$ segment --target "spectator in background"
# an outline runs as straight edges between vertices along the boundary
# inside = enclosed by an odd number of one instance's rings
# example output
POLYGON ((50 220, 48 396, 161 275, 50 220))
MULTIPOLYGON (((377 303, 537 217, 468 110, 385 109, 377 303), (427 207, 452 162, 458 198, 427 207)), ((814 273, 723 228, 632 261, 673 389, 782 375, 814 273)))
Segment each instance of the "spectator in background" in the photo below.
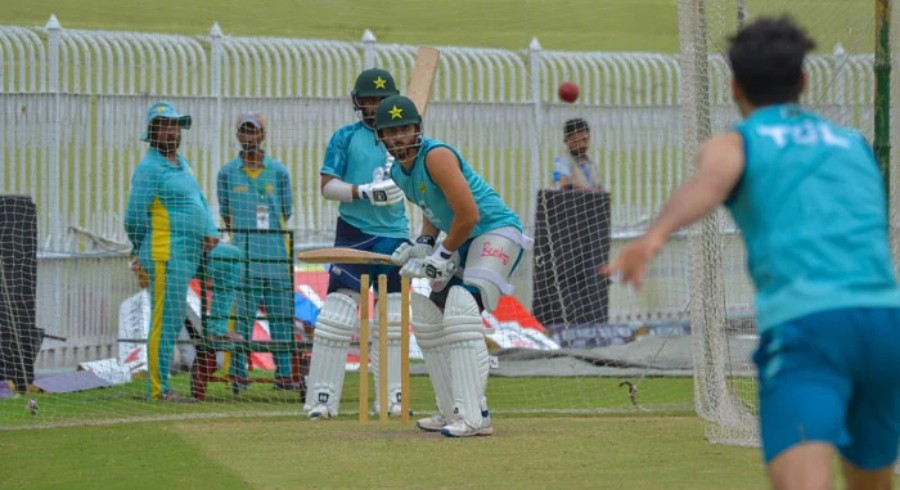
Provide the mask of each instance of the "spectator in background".
POLYGON ((564 129, 564 141, 568 150, 568 154, 558 155, 554 160, 553 180, 561 190, 577 190, 598 191, 602 190, 597 173, 597 167, 587 154, 590 140, 590 129, 586 121, 581 118, 574 118, 565 122, 564 129))
MULTIPOLYGON (((172 402, 194 401, 170 391, 168 380, 176 339, 186 320, 188 283, 197 274, 202 254, 207 253, 211 264, 207 271, 215 286, 212 302, 211 316, 225 319, 233 301, 233 287, 238 278, 239 264, 235 261, 217 261, 216 258, 240 258, 240 252, 230 245, 221 244, 217 229, 206 200, 186 158, 177 152, 181 143, 182 129, 190 129, 192 116, 179 113, 170 103, 160 102, 149 106, 146 117, 146 131, 141 138, 151 146, 133 173, 124 224, 135 255, 131 265, 136 272, 147 271, 151 301, 151 322, 147 348, 148 360, 148 399, 172 402)), ((225 331, 225 321, 219 320, 210 323, 209 338, 232 340, 240 338, 225 331)))
MULTIPOLYGON (((287 221, 291 217, 293 202, 290 178, 287 168, 264 151, 261 146, 266 136, 266 120, 259 112, 245 112, 237 118, 236 137, 241 147, 240 155, 221 167, 217 180, 217 194, 220 206, 220 214, 225 227, 231 234, 233 244, 250 259, 243 272, 236 310, 237 332, 245 338, 250 338, 257 311, 261 304, 265 305, 272 340, 288 343, 293 337, 293 274, 286 233, 269 233, 268 230, 285 230, 287 221), (269 259, 276 262, 261 262, 269 259)), ((292 353, 286 350, 273 353, 276 366, 274 389, 302 391, 300 379, 294 379, 292 371, 292 353)), ((231 374, 234 378, 232 389, 235 394, 247 390, 247 354, 236 351, 232 356, 231 374)))

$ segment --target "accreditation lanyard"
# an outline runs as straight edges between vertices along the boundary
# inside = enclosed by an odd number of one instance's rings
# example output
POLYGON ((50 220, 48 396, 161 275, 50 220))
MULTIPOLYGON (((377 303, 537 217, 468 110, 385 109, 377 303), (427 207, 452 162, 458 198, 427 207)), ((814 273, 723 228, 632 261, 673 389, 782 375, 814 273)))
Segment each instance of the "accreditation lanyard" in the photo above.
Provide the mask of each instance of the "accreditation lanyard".
POLYGON ((266 230, 270 229, 270 213, 269 198, 267 194, 268 184, 268 167, 264 165, 261 173, 254 179, 245 169, 244 174, 248 181, 249 187, 255 189, 258 200, 256 208, 256 228, 260 230, 266 230))

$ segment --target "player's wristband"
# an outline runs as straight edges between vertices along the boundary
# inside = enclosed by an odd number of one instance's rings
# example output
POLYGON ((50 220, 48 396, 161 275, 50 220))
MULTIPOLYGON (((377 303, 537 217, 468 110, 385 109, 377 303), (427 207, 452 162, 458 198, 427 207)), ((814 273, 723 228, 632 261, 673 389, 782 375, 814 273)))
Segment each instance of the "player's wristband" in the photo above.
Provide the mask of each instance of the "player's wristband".
POLYGON ((428 235, 420 235, 416 240, 416 244, 423 244, 427 245, 433 249, 436 243, 436 238, 432 236, 428 235))
POLYGON ((434 252, 433 256, 439 257, 446 260, 450 259, 453 255, 454 252, 450 251, 445 248, 442 243, 434 252))

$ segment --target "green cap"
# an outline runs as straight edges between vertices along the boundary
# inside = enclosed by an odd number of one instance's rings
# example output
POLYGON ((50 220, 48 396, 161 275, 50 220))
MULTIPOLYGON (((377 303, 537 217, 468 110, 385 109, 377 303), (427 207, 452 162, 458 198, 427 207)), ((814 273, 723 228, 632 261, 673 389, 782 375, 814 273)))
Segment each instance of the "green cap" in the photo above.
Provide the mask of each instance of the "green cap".
POLYGON ((378 105, 375 116, 375 128, 379 130, 384 129, 422 123, 422 119, 413 101, 406 97, 398 95, 394 95, 383 100, 378 105))
POLYGON ((366 97, 387 97, 399 94, 393 77, 388 71, 377 68, 373 68, 362 71, 357 78, 351 96, 355 98, 366 97))
POLYGON ((149 141, 149 129, 154 119, 160 118, 177 120, 180 127, 184 129, 190 129, 192 122, 191 116, 178 112, 172 104, 167 102, 157 102, 149 107, 146 114, 145 128, 148 128, 141 136, 141 140, 145 141, 149 141))

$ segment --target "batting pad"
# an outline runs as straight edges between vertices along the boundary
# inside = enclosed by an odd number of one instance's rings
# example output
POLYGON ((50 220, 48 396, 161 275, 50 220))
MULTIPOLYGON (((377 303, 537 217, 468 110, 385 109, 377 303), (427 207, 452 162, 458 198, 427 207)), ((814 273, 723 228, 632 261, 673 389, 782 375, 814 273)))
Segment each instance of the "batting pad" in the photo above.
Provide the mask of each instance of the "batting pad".
POLYGON ((480 427, 482 422, 482 404, 487 404, 482 399, 485 393, 487 380, 487 371, 483 368, 488 358, 483 332, 483 326, 478 306, 473 296, 465 288, 453 286, 448 295, 443 322, 445 338, 449 348, 452 388, 454 399, 454 413, 472 427, 480 427))
POLYGON ((508 227, 492 231, 476 237, 471 244, 464 273, 464 283, 479 288, 485 308, 492 312, 496 309, 501 295, 511 295, 515 290, 508 280, 528 239, 514 228, 508 227))
MULTIPOLYGON (((388 304, 387 318, 388 322, 387 329, 388 340, 387 344, 388 368, 388 381, 389 411, 394 404, 399 411, 401 384, 400 368, 401 302, 401 295, 397 293, 390 293, 387 297, 388 304)), ((371 371, 375 380, 375 401, 374 408, 377 413, 380 409, 380 377, 378 376, 380 359, 379 344, 380 329, 372 329, 370 353, 371 371)))
POLYGON ((340 399, 342 391, 348 350, 357 319, 357 303, 350 297, 341 293, 332 293, 327 296, 318 318, 315 331, 310 370, 307 382, 308 388, 304 409, 308 411, 319 405, 326 405, 330 414, 334 416, 338 414, 340 399))
POLYGON ((453 408, 453 396, 451 380, 449 350, 444 344, 443 333, 443 315, 439 309, 429 298, 414 292, 411 296, 411 302, 417 343, 421 349, 428 373, 435 393, 438 412, 448 420, 452 418, 453 408))

